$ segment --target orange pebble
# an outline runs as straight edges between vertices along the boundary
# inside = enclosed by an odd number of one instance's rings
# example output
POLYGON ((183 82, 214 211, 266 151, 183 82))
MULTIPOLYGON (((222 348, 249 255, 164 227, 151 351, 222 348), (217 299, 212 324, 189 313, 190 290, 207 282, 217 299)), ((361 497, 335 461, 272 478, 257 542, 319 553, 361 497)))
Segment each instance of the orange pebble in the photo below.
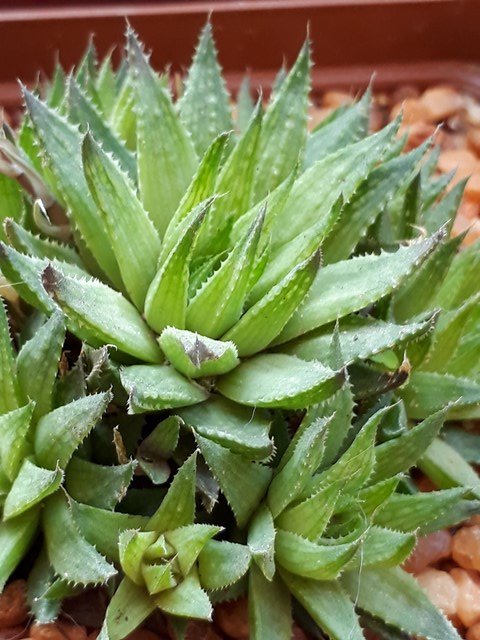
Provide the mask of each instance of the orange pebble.
POLYGON ((480 169, 478 158, 470 151, 466 149, 453 149, 444 151, 440 154, 438 162, 438 169, 443 173, 447 173, 455 170, 455 178, 460 179, 468 177, 480 169))
POLYGON ((434 134, 437 128, 432 124, 424 122, 415 122, 409 126, 401 127, 399 131, 399 135, 407 134, 407 139, 405 147, 405 152, 417 147, 434 134))
POLYGON ((9 584, 0 595, 0 629, 17 626, 25 622, 28 616, 28 608, 26 596, 26 583, 22 580, 18 580, 9 584))
POLYGON ((34 623, 30 629, 30 638, 33 640, 87 640, 87 635, 85 627, 77 625, 69 624, 59 621, 55 621, 57 622, 44 624, 34 623))
POLYGON ((465 188, 465 197, 469 200, 476 203, 480 203, 480 172, 472 175, 469 178, 465 188))
POLYGON ((193 621, 189 623, 186 631, 185 640, 221 640, 220 636, 216 633, 211 624, 205 622, 197 621, 193 621))
POLYGON ((426 122, 429 114, 428 109, 423 105, 421 101, 415 98, 408 98, 396 104, 395 104, 390 113, 390 119, 394 120, 401 111, 403 115, 402 124, 407 125, 419 122, 426 122))
POLYGON ((468 629, 466 636, 466 640, 480 640, 480 623, 477 623, 468 629))
POLYGON ((333 91, 327 91, 323 96, 322 102, 322 106, 336 108, 353 102, 353 98, 350 94, 345 92, 332 90, 333 91))
POLYGON ((149 630, 145 629, 137 629, 127 636, 124 640, 160 640, 159 636, 155 633, 149 630))
POLYGON ((471 516, 465 523, 466 526, 469 526, 480 525, 480 515, 473 515, 475 516, 471 516))
POLYGON ((446 530, 441 530, 420 538, 419 539, 413 552, 403 565, 403 568, 410 573, 417 574, 424 570, 428 566, 450 556, 452 544, 452 535, 446 530))
POLYGON ((465 105, 464 97, 451 87, 443 86, 439 86, 426 90, 423 94, 420 99, 422 103, 427 110, 429 122, 438 123, 459 112, 465 105))
POLYGON ((308 640, 308 638, 304 631, 297 626, 296 625, 293 629, 293 631, 292 640, 308 640))
POLYGON ((471 150, 478 156, 480 156, 480 128, 471 128, 467 134, 467 143, 471 150))
POLYGON ((26 625, 4 628, 0 629, 0 640, 17 640, 24 637, 27 632, 26 625))
POLYGON ((455 615, 457 611, 458 587, 456 583, 447 572, 429 568, 424 571, 417 576, 417 581, 433 603, 447 615, 451 616, 455 615))
POLYGON ((462 568, 480 570, 480 525, 468 527, 463 527, 454 534, 452 544, 452 554, 453 558, 462 568))
POLYGON ((477 572, 460 569, 452 569, 450 574, 458 587, 457 612, 460 621, 468 628, 480 620, 480 579, 477 572))
POLYGON ((239 640, 243 637, 249 637, 248 603, 246 598, 241 598, 234 601, 220 603, 215 610, 214 619, 217 625, 224 633, 232 638, 239 640))

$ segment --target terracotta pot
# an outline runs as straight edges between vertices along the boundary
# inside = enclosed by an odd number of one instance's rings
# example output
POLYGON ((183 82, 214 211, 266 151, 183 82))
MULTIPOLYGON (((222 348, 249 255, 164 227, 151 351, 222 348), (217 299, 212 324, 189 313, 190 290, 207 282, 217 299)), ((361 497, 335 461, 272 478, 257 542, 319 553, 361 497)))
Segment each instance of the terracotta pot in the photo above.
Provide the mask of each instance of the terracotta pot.
POLYGON ((90 33, 95 33, 97 47, 102 53, 121 41, 127 17, 153 52, 153 63, 158 69, 172 61, 180 68, 188 64, 200 28, 211 10, 221 59, 233 90, 246 69, 253 70, 253 80, 267 87, 283 60, 292 61, 305 36, 308 24, 315 55, 314 89, 325 87, 356 89, 365 86, 375 71, 377 89, 408 82, 424 86, 447 82, 480 97, 480 50, 477 30, 480 23, 480 3, 476 0, 244 0, 240 1, 129 3, 107 2, 72 6, 41 2, 17 2, 15 8, 6 8, 11 2, 0 0, 0 104, 14 106, 19 100, 17 77, 28 83, 34 81, 39 68, 50 73, 57 51, 66 68, 78 61, 90 33))

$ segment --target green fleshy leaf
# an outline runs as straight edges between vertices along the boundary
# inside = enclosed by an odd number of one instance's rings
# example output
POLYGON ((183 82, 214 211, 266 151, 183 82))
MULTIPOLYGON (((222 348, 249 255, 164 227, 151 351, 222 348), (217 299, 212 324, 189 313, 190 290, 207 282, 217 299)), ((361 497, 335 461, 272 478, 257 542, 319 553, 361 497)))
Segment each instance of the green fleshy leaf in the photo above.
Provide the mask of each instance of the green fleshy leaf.
POLYGON ((320 266, 320 254, 318 251, 293 269, 261 299, 245 313, 242 317, 225 335, 223 339, 233 341, 237 347, 240 357, 249 356, 267 347, 280 332, 306 296, 320 266))
POLYGON ((309 498, 292 507, 286 509, 276 520, 278 527, 284 530, 295 534, 313 542, 317 542, 323 533, 333 513, 339 497, 338 487, 334 484, 321 489, 309 498))
POLYGON ((18 408, 18 388, 17 384, 14 357, 6 311, 2 301, 0 301, 0 415, 18 408))
MULTIPOLYGON (((385 322, 381 320, 352 315, 341 320, 339 324, 339 335, 343 364, 350 364, 358 360, 364 360, 384 351, 404 344, 410 340, 414 340, 431 331, 437 316, 433 315, 425 320, 404 325, 385 322)), ((297 356, 306 360, 318 360, 326 363, 330 347, 332 331, 332 324, 327 326, 280 347, 282 352, 297 356)))
POLYGON ((110 116, 114 106, 117 94, 117 79, 114 71, 112 67, 112 55, 110 52, 103 60, 98 71, 95 86, 101 109, 103 115, 107 118, 110 116))
MULTIPOLYGON (((364 640, 364 635, 355 612, 354 604, 346 592, 338 582, 311 580, 282 571, 281 576, 294 597, 307 611, 320 628, 326 632, 331 640, 364 640)), ((378 590, 379 582, 374 589, 378 590)))
POLYGON ((217 389, 224 396, 241 404, 252 406, 293 409, 301 409, 332 395, 342 384, 344 377, 343 372, 334 372, 317 362, 307 363, 295 357, 282 354, 262 354, 254 357, 244 362, 232 372, 222 377, 217 383, 217 389))
POLYGON ((463 425, 459 427, 452 426, 444 428, 442 433, 444 440, 464 458, 468 463, 477 465, 480 464, 480 435, 474 432, 470 432, 464 429, 463 425))
POLYGON ((371 92, 369 88, 358 102, 342 110, 338 109, 331 121, 322 122, 320 127, 313 131, 307 140, 306 145, 304 163, 304 168, 308 169, 316 162, 339 150, 364 138, 368 134, 371 96, 371 92))
POLYGON ((253 188, 258 157, 258 144, 262 122, 262 113, 260 104, 257 104, 248 127, 242 135, 220 171, 216 185, 215 191, 222 196, 215 203, 205 226, 200 234, 197 248, 197 255, 209 255, 221 252, 229 246, 229 234, 234 222, 249 210, 254 203, 253 194, 253 188))
POLYGON ((47 261, 23 254, 18 252, 10 246, 0 243, 0 266, 2 273, 8 280, 23 300, 47 314, 53 313, 57 308, 54 302, 48 295, 42 285, 41 278, 41 274, 47 265, 47 261))
POLYGON ((237 96, 237 126, 240 131, 243 132, 247 126, 255 106, 251 95, 250 82, 249 78, 245 77, 242 81, 237 96))
POLYGON ((24 344, 17 358, 17 372, 19 384, 25 399, 29 398, 35 402, 34 416, 35 420, 51 411, 53 403, 53 392, 58 370, 58 366, 65 337, 65 321, 62 313, 55 313, 35 334, 31 339, 24 344))
POLYGON ((285 207, 275 221, 273 236, 273 244, 274 248, 285 244, 305 232, 305 230, 327 217, 340 198, 347 203, 361 183, 369 174, 385 153, 399 125, 399 120, 393 122, 379 132, 327 156, 305 171, 295 182, 285 207), (302 212, 301 216, 297 215, 298 210, 302 212))
POLYGON ((133 185, 114 159, 106 154, 88 132, 82 143, 82 157, 85 177, 93 198, 101 213, 126 290, 137 308, 142 310, 148 289, 157 269, 157 263, 160 252, 160 241, 153 224, 135 194, 133 185))
POLYGON ((214 140, 203 156, 197 169, 176 211, 169 224, 165 234, 162 250, 162 256, 167 255, 175 245, 178 240, 178 233, 181 228, 180 224, 188 215, 193 209, 210 198, 215 194, 215 185, 225 151, 230 135, 229 133, 222 133, 214 140))
POLYGON ((74 456, 67 467, 65 485, 70 496, 78 502, 105 509, 113 509, 123 498, 132 480, 136 464, 135 462, 112 466, 102 466, 74 456))
POLYGON ((290 594, 284 583, 278 578, 268 581, 257 567, 253 566, 249 575, 249 616, 250 638, 254 640, 290 640, 292 636, 292 620, 290 594))
POLYGON ((55 621, 58 616, 61 603, 58 601, 45 598, 45 593, 52 585, 55 579, 54 571, 50 564, 45 548, 43 547, 32 568, 29 574, 27 582, 27 598, 30 610, 34 616, 36 621, 41 624, 55 621))
POLYGON ((35 404, 31 401, 28 405, 11 411, 0 416, 0 454, 1 468, 10 481, 14 480, 19 470, 24 459, 32 454, 32 447, 29 436, 34 408, 35 404))
POLYGON ((238 582, 248 571, 251 563, 251 552, 247 546, 226 541, 221 541, 211 540, 205 546, 199 556, 199 560, 198 564, 200 581, 203 587, 209 591, 213 591, 225 588, 238 582))
POLYGON ((273 446, 269 437, 270 421, 268 414, 259 409, 251 410, 217 396, 212 396, 208 401, 180 410, 178 413, 187 425, 193 428, 196 433, 229 449, 233 452, 241 454, 251 460, 262 460, 269 457, 273 451, 273 446))
POLYGON ((147 437, 142 440, 137 450, 136 457, 140 467, 151 480, 155 484, 163 484, 170 478, 170 467, 166 460, 170 458, 178 443, 182 421, 178 416, 169 416, 165 420, 161 421, 147 437))
MULTIPOLYGON (((25 208, 22 191, 20 186, 16 180, 0 173, 0 221, 3 221, 7 216, 16 220, 21 220, 23 217, 25 208)), ((3 229, 3 225, 0 225, 0 240, 7 240, 3 229)))
POLYGON ((71 509, 74 520, 80 532, 90 544, 92 544, 98 551, 109 559, 116 563, 120 563, 118 540, 121 533, 129 529, 142 528, 147 524, 148 518, 136 515, 132 515, 101 509, 71 500, 71 509))
POLYGON ((179 372, 188 377, 193 378, 222 375, 236 367, 239 363, 236 346, 233 342, 213 340, 195 333, 170 327, 166 327, 159 338, 160 347, 167 358, 179 372))
POLYGON ((439 433, 443 425, 448 409, 443 409, 425 419, 422 423, 415 426, 408 432, 379 445, 375 449, 376 464, 373 475, 370 479, 371 483, 391 477, 412 467, 424 453, 439 433))
POLYGON ((405 403, 409 418, 422 419, 439 410, 448 403, 452 405, 448 414, 448 418, 475 418, 480 417, 480 385, 472 380, 456 377, 451 375, 417 370, 412 372, 408 384, 400 390, 400 394, 405 403))
POLYGON ((139 190, 145 208, 162 237, 196 169, 197 159, 192 142, 186 130, 180 121, 167 91, 161 87, 155 74, 151 68, 133 31, 127 30, 127 52, 135 90, 135 109, 137 120, 137 147, 139 190))
POLYGON ((68 245, 57 242, 52 239, 46 239, 32 233, 10 218, 5 219, 4 226, 9 242, 18 252, 27 254, 41 259, 43 258, 56 261, 70 263, 82 268, 82 263, 80 257, 73 248, 68 245))
POLYGON ((158 535, 152 531, 148 532, 132 530, 128 530, 121 533, 118 541, 120 561, 122 569, 126 576, 136 584, 140 586, 144 584, 144 580, 142 570, 142 560, 148 548, 157 541, 158 535))
POLYGON ((320 489, 333 484, 337 486, 339 491, 346 493, 351 493, 361 488, 373 472, 375 461, 375 437, 380 422, 391 407, 387 407, 378 411, 367 421, 343 455, 329 468, 314 477, 303 492, 301 497, 308 497, 320 489))
POLYGON ((202 205, 197 206, 182 223, 182 231, 178 236, 178 240, 161 265, 148 289, 145 302, 145 316, 150 326, 160 333, 168 326, 173 326, 181 329, 185 328, 187 313, 189 278, 189 267, 192 254, 192 248, 199 228, 202 223, 210 205, 210 200, 202 205))
POLYGON ((423 527, 445 514, 469 491, 462 488, 455 488, 442 491, 435 491, 411 495, 394 493, 386 504, 375 514, 375 522, 382 526, 405 532, 416 531, 422 536, 423 527))
POLYGON ((176 581, 173 575, 172 566, 172 561, 164 564, 142 565, 142 575, 149 594, 153 595, 172 588, 176 586, 176 581))
POLYGON ((196 469, 196 453, 193 453, 186 461, 178 471, 167 493, 160 506, 155 513, 150 519, 147 525, 148 530, 160 533, 177 528, 193 524, 195 515, 195 491, 196 469))
MULTIPOLYGON (((469 334, 469 327, 476 326, 480 320, 480 296, 476 295, 469 299, 456 310, 442 311, 428 350, 419 368, 422 370, 440 373, 451 373, 450 364, 458 353, 463 341, 469 334)), ((476 360, 472 353, 472 361, 476 360)))
POLYGON ((275 544, 275 552, 277 563, 293 574, 317 580, 332 580, 340 574, 353 556, 361 543, 361 537, 349 542, 324 545, 309 541, 296 534, 278 529, 275 544))
POLYGON ((422 227, 426 229, 427 234, 431 234, 439 230, 442 226, 446 226, 449 232, 451 232, 455 217, 461 202, 466 182, 461 181, 448 191, 448 192, 441 200, 425 210, 421 212, 421 221, 422 227))
POLYGON ((122 640, 141 625, 142 622, 154 611, 156 607, 155 603, 144 588, 136 585, 127 578, 124 578, 115 592, 108 606, 104 623, 99 636, 99 640, 122 640))
POLYGON ((0 589, 3 590, 8 579, 28 550, 36 534, 39 520, 39 514, 37 509, 31 509, 21 515, 6 522, 0 522, 0 589))
POLYGON ((433 236, 400 249, 394 253, 383 253, 379 255, 367 255, 336 263, 319 270, 308 297, 292 317, 275 343, 282 343, 362 308, 380 299, 395 290, 428 256, 435 248, 445 235, 442 231, 433 236))
POLYGON ((229 450, 197 434, 196 439, 203 457, 218 483, 233 511, 236 519, 240 527, 244 527, 264 496, 271 478, 271 469, 258 463, 249 461, 244 457, 229 450))
POLYGON ((459 635, 451 624, 430 601, 428 597, 417 584, 414 578, 400 569, 372 569, 364 569, 360 574, 353 572, 346 574, 342 581, 349 594, 356 602, 359 608, 383 620, 388 624, 412 635, 424 637, 428 640, 461 640, 459 635))
POLYGON ((103 556, 98 553, 92 545, 88 543, 78 530, 66 497, 59 492, 46 500, 42 516, 43 527, 49 559, 57 574, 66 581, 85 585, 103 583, 116 574, 114 567, 107 562, 103 556))
POLYGON ((267 107, 264 118, 259 145, 259 165, 255 181, 255 196, 258 200, 277 187, 290 173, 295 167, 305 144, 307 126, 308 95, 310 88, 310 45, 308 40, 302 48, 294 65, 267 107))
POLYGON ((356 556, 352 560, 349 565, 349 570, 369 566, 393 567, 399 565, 410 555, 414 548, 416 543, 416 535, 413 533, 405 533, 375 526, 372 526, 367 532, 361 548, 357 552, 356 556))
POLYGON ((202 589, 195 569, 193 569, 175 588, 162 592, 154 598, 156 605, 164 612, 171 615, 189 618, 207 620, 211 620, 213 609, 207 594, 202 589))
POLYGON ((99 281, 93 279, 87 280, 67 276, 49 266, 42 273, 42 281, 45 288, 65 313, 69 330, 95 347, 112 344, 124 353, 147 362, 158 362, 160 358, 160 351, 149 329, 133 305, 120 294, 99 281))
POLYGON ((327 264, 348 258, 360 241, 367 233, 369 228, 375 221, 378 216, 392 198, 404 192, 411 181, 413 172, 424 154, 429 143, 428 142, 409 153, 395 158, 374 169, 347 205, 342 213, 341 224, 335 229, 335 233, 329 236, 322 247, 323 258, 327 264))
POLYGON ((123 82, 113 107, 110 119, 112 128, 119 138, 124 142, 126 147, 131 151, 136 151, 137 131, 137 120, 135 108, 136 95, 130 71, 129 71, 123 82))
POLYGON ((446 309, 456 309, 464 302, 473 295, 478 294, 478 283, 477 276, 480 263, 480 242, 476 242, 454 256, 450 267, 434 299, 434 304, 439 307, 446 309))
POLYGON ((477 473, 465 460, 458 452, 445 442, 438 438, 433 441, 419 462, 418 465, 427 476, 432 479, 437 486, 443 489, 460 486, 467 487, 478 498, 480 498, 480 481, 477 473))
POLYGON ((276 533, 272 514, 266 505, 261 505, 255 514, 251 521, 248 533, 248 546, 252 554, 253 559, 267 580, 271 581, 275 573, 274 549, 276 533))
POLYGON ((112 393, 104 392, 82 398, 60 407, 42 417, 36 426, 34 437, 34 449, 37 462, 47 469, 65 469, 74 452, 99 421, 112 398, 112 393))
POLYGON ((438 248, 412 275, 409 279, 404 282, 398 291, 394 294, 392 302, 392 314, 398 322, 404 322, 424 312, 435 308, 435 296, 449 268, 462 240, 461 235, 443 242, 438 248))
POLYGON ((203 154, 211 142, 218 134, 233 129, 230 107, 230 98, 221 74, 221 70, 217 57, 217 53, 212 35, 212 25, 208 21, 201 33, 195 54, 186 79, 184 92, 177 104, 181 119, 191 134, 196 151, 199 155, 203 154))
POLYGON ((193 566, 202 550, 209 541, 212 538, 218 533, 222 531, 222 527, 203 524, 192 524, 171 530, 165 533, 165 539, 176 550, 176 558, 180 567, 181 572, 185 576, 190 572, 193 566))
POLYGON ((254 220, 251 226, 228 255, 217 270, 204 282, 189 304, 187 312, 187 327, 214 338, 219 337, 240 319, 248 293, 251 273, 254 268, 257 251, 264 220, 264 213, 262 209, 254 220))
POLYGON ((282 459, 281 464, 269 488, 267 501, 272 514, 275 519, 305 488, 317 470, 321 462, 324 450, 324 437, 329 424, 329 418, 319 418, 303 430, 300 436, 292 441, 282 459))
POLYGON ((325 447, 324 456, 322 460, 322 467, 326 468, 335 460, 350 429, 354 410, 354 402, 352 390, 347 378, 341 388, 333 395, 320 403, 309 408, 302 422, 302 425, 313 421, 320 417, 331 417, 327 434, 325 440, 325 447))
POLYGON ((59 488, 63 478, 63 473, 59 468, 52 471, 38 467, 27 459, 25 459, 16 477, 8 494, 4 505, 3 514, 4 520, 9 520, 18 516, 40 502, 59 488))
POLYGON ((65 203, 66 207, 88 248, 108 278, 117 286, 121 283, 120 273, 102 220, 98 215, 84 177, 81 159, 81 133, 57 113, 45 105, 30 93, 25 91, 25 100, 30 118, 33 124, 36 136, 39 141, 43 160, 48 170, 45 175, 49 185, 59 201, 65 203))
POLYGON ((133 155, 128 151, 123 143, 118 139, 109 126, 102 117, 97 108, 83 92, 71 75, 68 84, 68 96, 69 118, 74 122, 80 125, 83 131, 90 131, 93 136, 102 146, 105 151, 112 154, 116 158, 123 169, 134 180, 136 176, 136 167, 133 155))
POLYGON ((120 372, 122 383, 129 394, 129 413, 142 413, 197 404, 207 399, 209 394, 203 387, 190 381, 179 373, 171 366, 163 365, 136 365, 124 368, 120 372))

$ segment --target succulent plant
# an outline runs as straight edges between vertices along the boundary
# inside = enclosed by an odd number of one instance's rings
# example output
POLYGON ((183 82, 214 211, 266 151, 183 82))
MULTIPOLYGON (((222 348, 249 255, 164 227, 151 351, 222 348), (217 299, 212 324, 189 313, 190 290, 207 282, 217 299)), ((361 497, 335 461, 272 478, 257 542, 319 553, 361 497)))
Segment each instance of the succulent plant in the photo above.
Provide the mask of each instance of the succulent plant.
MULTIPOLYGON (((31 440, 22 417, 24 448, 15 447, 18 469, 8 474, 0 437, 5 499, 1 531, 19 560, 31 540, 7 532, 21 515, 11 511, 12 495, 37 518, 41 502, 44 549, 31 575, 37 617, 54 616, 61 598, 85 586, 109 581, 114 590, 101 639, 121 640, 157 608, 167 614, 178 637, 184 636, 183 618, 211 619, 212 603, 248 591, 252 639, 290 639, 293 601, 296 618, 336 640, 363 638, 356 613, 368 613, 390 628, 433 639, 454 640, 459 635, 399 566, 411 551, 418 534, 455 524, 480 509, 480 487, 475 471, 439 434, 444 421, 478 416, 480 402, 475 351, 478 340, 478 245, 458 254, 459 239, 448 239, 463 184, 445 192, 447 180, 435 178, 431 141, 406 154, 397 135, 400 119, 369 136, 370 91, 351 106, 337 110, 311 133, 307 133, 310 51, 306 43, 289 73, 278 78, 268 105, 254 104, 244 86, 235 122, 208 23, 176 102, 167 77, 155 74, 134 32, 128 27, 126 57, 116 72, 107 57, 98 68, 92 46, 76 71, 66 76, 59 67, 44 99, 25 90, 26 116, 17 135, 5 127, 0 142, 0 203, 4 226, 0 265, 4 278, 23 300, 10 306, 15 314, 36 308, 26 326, 32 336, 14 360, 6 319, 3 326, 2 409, 5 424, 20 412, 32 414, 31 440), (66 327, 80 357, 74 367, 56 377, 66 327), (406 474, 417 463, 441 490, 419 494, 406 474), (30 486, 20 485, 19 466, 48 480, 28 503, 30 486), (108 406, 113 421, 99 420, 108 406)), ((6 580, 14 567, 0 556, 0 573, 6 580)), ((35 536, 37 521, 27 530, 35 536)))

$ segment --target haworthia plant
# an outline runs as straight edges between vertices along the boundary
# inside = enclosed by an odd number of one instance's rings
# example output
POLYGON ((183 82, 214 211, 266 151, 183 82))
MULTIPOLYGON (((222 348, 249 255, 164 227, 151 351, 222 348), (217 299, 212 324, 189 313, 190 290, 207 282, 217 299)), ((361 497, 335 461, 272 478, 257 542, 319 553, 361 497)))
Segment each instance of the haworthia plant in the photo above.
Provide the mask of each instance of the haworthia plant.
POLYGON ((178 638, 184 638, 185 620, 212 618, 213 602, 248 594, 251 639, 290 640, 293 618, 319 638, 362 640, 361 620, 421 637, 458 640, 457 632, 399 566, 413 550, 417 535, 455 524, 479 510, 480 484, 457 427, 442 434, 443 422, 480 417, 478 244, 460 252, 461 238, 449 238, 462 184, 446 193, 447 181, 432 179, 431 141, 404 155, 397 134, 401 119, 369 135, 370 91, 350 106, 339 109, 310 134, 307 128, 311 46, 306 42, 290 70, 280 73, 267 105, 255 101, 245 81, 235 110, 221 73, 210 22, 202 31, 189 73, 173 95, 167 74, 157 75, 133 29, 127 28, 126 56, 116 70, 109 56, 98 63, 91 45, 76 71, 68 75, 58 66, 53 81, 36 93, 25 92, 26 116, 17 135, 6 129, 0 140, 0 270, 10 293, 8 310, 0 306, 0 588, 5 585, 25 554, 40 550, 28 579, 32 613, 41 622, 55 619, 62 599, 92 585, 107 584, 112 595, 101 634, 102 640, 122 640, 159 608, 178 638), (405 475, 417 465, 439 488, 428 494, 406 492, 405 475))

